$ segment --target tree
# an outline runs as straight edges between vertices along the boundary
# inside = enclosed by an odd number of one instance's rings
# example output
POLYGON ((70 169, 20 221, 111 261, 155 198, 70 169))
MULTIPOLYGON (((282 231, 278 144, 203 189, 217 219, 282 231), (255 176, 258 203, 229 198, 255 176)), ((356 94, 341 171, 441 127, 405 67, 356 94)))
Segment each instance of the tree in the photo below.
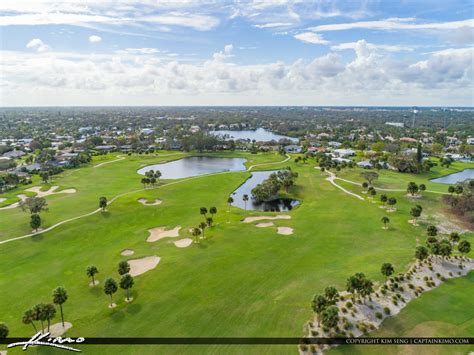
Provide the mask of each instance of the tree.
POLYGON ((249 196, 246 194, 244 194, 242 200, 243 198, 245 209, 246 211, 246 206, 248 199, 249 201, 249 196))
POLYGON ((40 214, 32 214, 31 216, 30 225, 32 229, 36 232, 38 231, 38 229, 41 225, 41 219, 39 215, 40 214))
POLYGON ((418 246, 415 251, 415 256, 417 259, 421 261, 425 259, 429 256, 429 253, 427 248, 423 246, 418 246))
POLYGON ((374 292, 373 287, 373 282, 370 280, 366 278, 365 277, 362 281, 361 286, 359 292, 364 299, 364 303, 366 297, 371 295, 374 292))
POLYGON ((325 290, 325 296, 328 305, 334 305, 337 301, 339 297, 339 294, 336 288, 332 286, 328 286, 325 290))
POLYGON ((378 173, 369 171, 363 171, 365 172, 361 172, 360 175, 361 176, 371 185, 374 180, 378 179, 379 175, 378 173))
POLYGON ((454 191, 456 194, 458 198, 459 196, 459 195, 463 193, 463 186, 459 184, 455 186, 454 191))
POLYGON ((460 239, 459 233, 455 232, 452 232, 449 237, 450 241, 453 243, 458 243, 460 239))
POLYGON ((212 227, 213 222, 213 218, 211 217, 207 217, 206 220, 207 225, 210 227, 212 227))
POLYGON ((231 204, 235 201, 234 200, 230 195, 227 200, 228 208, 229 206, 229 210, 230 212, 230 208, 231 204))
POLYGON ((38 304, 36 304, 33 308, 34 319, 40 321, 41 323, 41 332, 45 331, 44 330, 44 321, 48 320, 47 319, 46 313, 45 310, 46 305, 42 303, 38 304))
POLYGON ((411 194, 413 196, 417 193, 419 189, 418 185, 414 182, 409 182, 407 188, 407 192, 411 194))
POLYGON ((98 273, 99 272, 96 266, 90 266, 86 268, 86 273, 88 277, 92 278, 92 285, 93 287, 96 283, 95 282, 94 275, 98 273))
POLYGON ((8 326, 4 323, 0 323, 0 339, 3 339, 7 338, 8 334, 9 334, 9 330, 8 326))
POLYGON ((370 196, 373 198, 377 193, 375 189, 373 187, 369 192, 370 196))
POLYGON ((354 300, 355 296, 356 298, 358 294, 360 294, 363 287, 365 278, 365 274, 359 272, 348 278, 347 282, 346 283, 346 290, 352 294, 352 299, 354 300))
POLYGON ((120 275, 124 275, 128 273, 129 273, 130 269, 130 265, 129 264, 127 261, 120 261, 118 265, 118 272, 120 275))
POLYGON ((47 203, 45 199, 41 197, 30 197, 25 199, 25 200, 20 202, 19 206, 21 207, 23 211, 28 212, 31 214, 38 214, 44 211, 47 211, 47 203))
POLYGON ((192 230, 193 239, 195 243, 199 242, 199 236, 201 233, 201 229, 196 227, 192 230))
POLYGON ((426 186, 425 184, 421 184, 418 186, 420 193, 426 191, 426 186))
POLYGON ((318 327, 320 325, 321 315, 322 313, 326 308, 328 304, 327 299, 322 295, 315 295, 312 301, 312 307, 313 311, 317 314, 318 327))
POLYGON ((381 271, 382 275, 383 275, 387 278, 393 274, 394 272, 394 268, 392 264, 388 263, 383 263, 381 267, 381 271))
POLYGON ((435 227, 437 226, 431 225, 427 227, 427 235, 430 236, 436 236, 438 232, 437 228, 435 227))
POLYGON ((200 228, 202 233, 202 237, 205 238, 205 230, 207 226, 208 225, 204 222, 202 222, 199 224, 199 228, 200 228))
POLYGON ((61 316, 62 322, 63 328, 64 326, 64 320, 63 307, 62 305, 67 301, 68 297, 68 295, 66 289, 62 287, 57 287, 57 288, 53 290, 53 303, 59 305, 60 309, 61 316))
POLYGON ((339 320, 338 313, 338 308, 335 306, 331 306, 327 308, 322 312, 321 321, 323 325, 324 326, 331 329, 336 327, 339 320))
POLYGON ((388 205, 391 206, 392 210, 393 208, 393 206, 396 205, 397 201, 396 198, 392 197, 390 197, 387 202, 388 205))
POLYGON ((211 215, 212 219, 214 216, 217 212, 217 208, 215 207, 211 207, 209 211, 211 215))
POLYGON ((366 189, 368 188, 369 184, 367 182, 363 182, 362 185, 363 188, 366 189))
POLYGON ((104 293, 110 296, 110 308, 112 308, 114 306, 112 296, 118 290, 116 281, 112 278, 107 278, 104 283, 104 293))
POLYGON ((418 223, 417 222, 417 217, 418 219, 421 215, 422 211, 423 210, 418 207, 420 206, 416 206, 412 208, 411 207, 410 213, 414 220, 414 224, 418 223))
POLYGON ((455 187, 453 186, 449 186, 448 189, 448 193, 452 194, 451 195, 452 197, 452 195, 455 191, 455 187))
POLYGON ((380 201, 383 203, 384 207, 388 199, 387 195, 383 194, 381 195, 380 196, 380 201))
POLYGON ((99 208, 103 209, 101 210, 104 211, 105 211, 106 208, 108 203, 106 197, 100 197, 99 200, 99 208))
POLYGON ((458 245, 458 251, 463 254, 468 254, 471 250, 471 246, 468 240, 462 240, 458 245))
POLYGON ((50 326, 51 320, 55 317, 56 311, 56 309, 54 305, 52 304, 47 304, 45 305, 44 306, 44 316, 46 321, 47 319, 48 327, 48 333, 50 330, 50 326))
POLYGON ((134 283, 133 277, 129 274, 124 274, 121 279, 120 282, 120 287, 126 291, 126 300, 128 301, 130 300, 129 293, 129 289, 133 287, 134 283))
POLYGON ((206 207, 201 207, 200 210, 200 214, 206 217, 207 217, 207 215, 208 211, 206 207))
POLYGON ((24 312, 24 314, 22 318, 22 323, 26 325, 30 323, 33 327, 36 334, 38 331, 36 325, 34 324, 35 316, 34 318, 34 313, 32 309, 28 309, 28 310, 24 312))
POLYGON ((43 181, 44 183, 48 183, 50 175, 48 171, 41 171, 39 175, 40 175, 40 177, 43 181))
POLYGON ((390 221, 390 220, 387 216, 383 216, 381 219, 381 221, 382 221, 384 225, 384 229, 387 229, 387 225, 390 221))

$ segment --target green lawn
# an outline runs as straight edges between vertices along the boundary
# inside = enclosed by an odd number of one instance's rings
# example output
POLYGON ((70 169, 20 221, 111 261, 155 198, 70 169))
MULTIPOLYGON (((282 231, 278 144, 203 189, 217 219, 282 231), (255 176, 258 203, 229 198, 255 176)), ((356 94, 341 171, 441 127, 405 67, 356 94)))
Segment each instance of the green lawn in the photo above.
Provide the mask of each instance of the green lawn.
MULTIPOLYGON (((50 301, 51 290, 61 284, 69 291, 69 299, 65 306, 66 319, 75 325, 67 334, 73 336, 219 336, 227 337, 250 336, 302 336, 304 323, 311 317, 310 301, 314 293, 320 292, 329 284, 342 290, 348 276, 360 270, 376 281, 382 280, 379 270, 382 262, 390 262, 401 272, 412 262, 416 239, 424 236, 423 227, 414 227, 407 223, 409 209, 413 202, 399 192, 398 212, 391 214, 391 230, 382 231, 380 219, 385 213, 378 205, 356 199, 335 188, 314 167, 314 163, 296 164, 291 160, 282 164, 258 166, 254 169, 270 169, 291 165, 300 175, 291 193, 303 202, 299 207, 290 212, 292 220, 274 220, 275 225, 293 227, 295 232, 292 236, 277 235, 274 228, 259 228, 239 221, 246 216, 263 214, 234 208, 228 214, 226 201, 229 194, 249 176, 248 172, 225 173, 174 181, 164 181, 160 188, 144 191, 136 171, 140 166, 185 156, 180 153, 172 156, 134 156, 96 168, 88 167, 66 172, 51 184, 65 188, 76 187, 77 194, 48 196, 50 211, 42 214, 47 226, 67 218, 96 210, 99 196, 112 197, 125 192, 131 192, 115 200, 106 213, 100 213, 65 224, 49 232, 30 238, 0 245, 0 291, 0 318, 10 326, 11 336, 30 336, 32 328, 21 323, 22 312, 36 303, 50 301), (108 276, 118 277, 115 266, 124 258, 119 253, 126 248, 135 250, 134 258, 150 255, 160 256, 161 260, 156 269, 135 278, 132 304, 125 304, 123 289, 115 295, 116 309, 109 310, 101 286, 90 288, 84 270, 91 263, 101 270, 98 279, 102 282, 108 276), (188 229, 202 221, 199 211, 200 206, 217 206, 216 226, 207 230, 208 240, 184 249, 176 248, 169 237, 154 243, 146 243, 147 229, 159 226, 182 226, 180 236, 190 237, 188 229), (164 202, 157 206, 144 206, 136 201, 143 197, 153 200, 159 198, 164 202)), ((154 353, 160 350, 166 353, 296 353, 296 346, 265 347, 207 346, 151 347, 121 347, 120 352, 133 354, 154 353)), ((16 209, 0 211, 0 239, 4 240, 29 232, 27 215, 16 209)), ((275 154, 223 153, 219 155, 248 158, 247 166, 280 161, 285 158, 275 154)), ((432 209, 440 208, 439 196, 426 196, 419 201, 432 209)), ((87 353, 116 353, 117 347, 85 347, 87 353)), ((43 353, 44 349, 29 349, 43 353)))

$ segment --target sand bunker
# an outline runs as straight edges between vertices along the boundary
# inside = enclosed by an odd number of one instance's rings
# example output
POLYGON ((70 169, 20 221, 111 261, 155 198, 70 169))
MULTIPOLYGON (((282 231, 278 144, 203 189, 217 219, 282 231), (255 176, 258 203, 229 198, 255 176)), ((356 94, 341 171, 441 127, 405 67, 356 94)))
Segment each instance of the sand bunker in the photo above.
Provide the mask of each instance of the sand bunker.
POLYGON ((190 246, 192 243, 192 239, 188 238, 185 238, 174 242, 175 246, 179 248, 184 248, 190 246))
POLYGON ((56 192, 55 192, 58 188, 58 186, 53 186, 47 191, 41 191, 41 186, 37 186, 24 190, 26 191, 33 192, 37 194, 36 198, 37 197, 44 197, 49 195, 66 193, 67 194, 77 193, 75 189, 67 189, 56 192))
MULTIPOLYGON (((68 330, 72 328, 72 324, 68 322, 64 322, 64 328, 61 322, 60 323, 56 323, 51 325, 50 328, 50 333, 52 337, 57 337, 61 336, 68 330)), ((45 327, 45 331, 47 331, 47 327, 45 327)))
POLYGON ((121 254, 123 256, 130 256, 134 254, 134 251, 130 249, 126 249, 122 251, 121 254))
POLYGON ((263 223, 259 223, 255 225, 256 227, 261 228, 270 227, 274 226, 274 223, 272 222, 265 222, 263 223))
POLYGON ((153 202, 148 202, 148 200, 144 198, 141 198, 137 201, 146 206, 153 206, 161 204, 163 202, 159 199, 155 199, 155 201, 153 202))
POLYGON ((6 198, 0 198, 0 203, 4 202, 5 200, 6 202, 6 198))
POLYGON ((98 280, 94 280, 94 282, 91 281, 89 284, 90 287, 92 287, 97 285, 101 282, 98 280))
POLYGON ((160 261, 160 257, 156 256, 148 256, 140 259, 136 259, 128 260, 128 262, 130 266, 130 275, 133 276, 137 276, 142 274, 148 271, 153 269, 157 266, 160 261))
POLYGON ((287 227, 278 227, 277 229, 277 233, 283 235, 289 235, 293 234, 293 228, 287 227))
POLYGON ((150 234, 148 238, 147 237, 147 242, 154 242, 167 237, 178 237, 179 235, 179 231, 181 228, 181 226, 178 226, 172 229, 166 230, 166 227, 159 227, 153 228, 148 230, 150 234))
POLYGON ((291 219, 291 216, 287 215, 279 215, 275 216, 259 216, 247 217, 241 221, 244 223, 249 223, 262 220, 266 220, 285 219, 291 219))
POLYGON ((23 194, 20 194, 16 196, 21 200, 18 202, 16 202, 1 208, 0 209, 0 210, 16 208, 17 207, 21 204, 20 203, 28 198, 29 197, 23 194))

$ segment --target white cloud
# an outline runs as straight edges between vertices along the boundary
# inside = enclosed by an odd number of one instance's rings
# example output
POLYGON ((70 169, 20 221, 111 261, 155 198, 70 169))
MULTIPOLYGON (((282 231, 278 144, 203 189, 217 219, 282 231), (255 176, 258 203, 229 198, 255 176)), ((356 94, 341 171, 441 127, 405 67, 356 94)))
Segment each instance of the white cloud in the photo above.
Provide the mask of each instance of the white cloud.
POLYGON ((36 38, 31 40, 27 43, 26 48, 32 49, 38 52, 38 53, 45 52, 50 50, 50 47, 46 44, 40 39, 38 38, 36 38))
POLYGON ((304 32, 294 36, 294 38, 307 43, 316 44, 326 45, 330 43, 329 41, 325 40, 324 40, 322 36, 316 33, 310 32, 304 32))
POLYGON ((89 35, 89 42, 94 43, 98 43, 102 41, 102 38, 99 36, 95 35, 91 35, 90 37, 89 35))
POLYGON ((269 28, 286 27, 294 25, 292 24, 294 23, 286 22, 273 22, 275 23, 258 24, 254 25, 254 27, 262 29, 269 28))
POLYGON ((390 52, 413 51, 414 47, 412 46, 394 45, 378 44, 368 43, 364 40, 360 40, 356 42, 341 43, 341 44, 331 46, 331 50, 341 50, 350 49, 355 50, 358 46, 359 42, 364 42, 367 47, 372 50, 382 50, 390 52))
POLYGON ((317 32, 330 31, 336 31, 358 29, 387 30, 451 30, 466 27, 474 27, 474 19, 458 21, 444 22, 420 23, 416 23, 416 18, 389 18, 389 19, 374 21, 366 21, 347 23, 320 25, 315 27, 311 27, 310 30, 317 32))

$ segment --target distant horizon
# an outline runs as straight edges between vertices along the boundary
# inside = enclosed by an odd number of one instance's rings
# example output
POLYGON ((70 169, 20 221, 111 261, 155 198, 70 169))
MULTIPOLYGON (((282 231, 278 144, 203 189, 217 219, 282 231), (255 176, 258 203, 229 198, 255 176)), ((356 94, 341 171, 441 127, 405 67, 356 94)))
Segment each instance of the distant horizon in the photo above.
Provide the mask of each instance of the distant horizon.
POLYGON ((426 109, 430 108, 447 109, 474 109, 474 106, 454 106, 456 105, 448 106, 425 106, 403 105, 61 105, 47 105, 43 106, 0 106, 0 109, 31 108, 194 108, 192 107, 201 108, 212 107, 224 108, 226 107, 231 108, 238 107, 249 108, 253 107, 258 108, 282 108, 286 107, 293 108, 393 108, 426 109))

